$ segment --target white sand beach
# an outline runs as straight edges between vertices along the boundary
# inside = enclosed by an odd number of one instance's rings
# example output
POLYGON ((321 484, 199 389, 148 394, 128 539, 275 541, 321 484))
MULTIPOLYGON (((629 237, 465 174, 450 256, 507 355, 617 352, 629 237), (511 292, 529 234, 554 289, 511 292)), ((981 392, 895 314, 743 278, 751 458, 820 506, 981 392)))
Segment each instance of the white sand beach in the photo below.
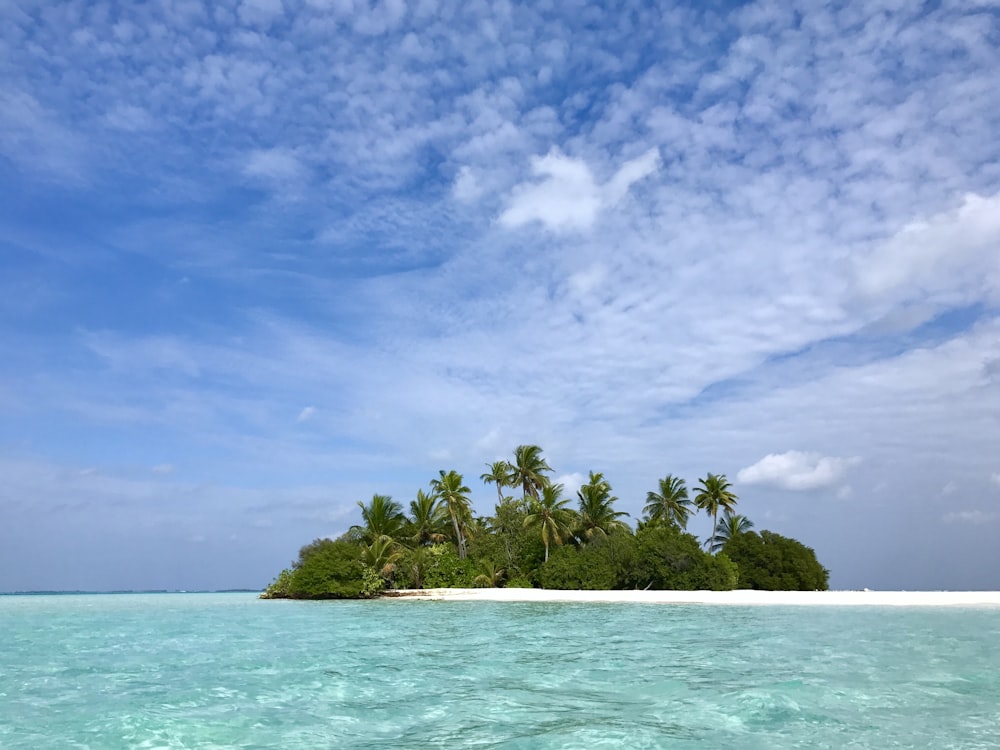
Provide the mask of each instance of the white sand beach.
POLYGON ((446 588, 442 589, 398 590, 386 592, 384 598, 424 601, 558 602, 739 605, 928 606, 1000 607, 1000 591, 779 591, 736 590, 732 591, 656 591, 620 590, 602 591, 554 590, 519 588, 446 588))

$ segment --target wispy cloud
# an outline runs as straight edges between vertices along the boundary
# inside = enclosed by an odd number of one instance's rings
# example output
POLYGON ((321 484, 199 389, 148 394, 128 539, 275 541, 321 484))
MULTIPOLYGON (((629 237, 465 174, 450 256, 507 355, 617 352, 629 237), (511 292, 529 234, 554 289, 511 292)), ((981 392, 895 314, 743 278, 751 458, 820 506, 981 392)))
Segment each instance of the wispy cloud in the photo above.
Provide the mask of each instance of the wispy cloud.
POLYGON ((987 524, 995 522, 1000 519, 1000 512, 984 511, 977 509, 965 510, 948 512, 943 517, 944 521, 948 523, 961 523, 977 525, 987 524))

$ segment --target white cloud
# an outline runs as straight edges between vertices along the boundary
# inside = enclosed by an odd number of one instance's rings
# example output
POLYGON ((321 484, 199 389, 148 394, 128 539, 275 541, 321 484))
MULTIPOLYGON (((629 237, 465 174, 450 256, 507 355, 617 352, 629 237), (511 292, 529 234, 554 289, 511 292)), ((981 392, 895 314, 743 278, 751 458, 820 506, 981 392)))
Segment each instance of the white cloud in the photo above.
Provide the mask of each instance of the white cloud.
POLYGON ((305 422, 309 420, 314 416, 316 412, 316 407, 310 405, 303 408, 298 415, 296 421, 300 423, 305 422))
POLYGON ((982 525, 1000 520, 1000 513, 994 512, 989 512, 976 509, 957 511, 947 513, 943 516, 943 520, 948 523, 965 523, 975 525, 982 525))
POLYGON ((553 484, 563 484, 563 490, 562 496, 565 498, 574 498, 580 487, 588 481, 589 477, 579 472, 573 472, 571 473, 562 474, 553 479, 553 484))
POLYGON ((75 129, 64 124, 56 114, 46 107, 34 95, 13 89, 0 88, 0 153, 25 170, 34 171, 69 182, 77 182, 83 177, 87 150, 84 137, 75 129))
POLYGON ((249 24, 259 24, 263 26, 269 25, 277 18, 284 14, 282 0, 242 0, 239 7, 239 14, 242 21, 249 24))
POLYGON ((941 495, 948 496, 954 494, 958 489, 958 485, 953 481, 948 481, 942 488, 941 495))
POLYGON ((859 264, 859 283, 862 290, 873 297, 880 298, 889 295, 907 300, 912 298, 929 296, 952 303, 970 303, 982 298, 1000 299, 1000 193, 985 197, 970 193, 965 195, 958 209, 935 215, 928 220, 910 222, 859 264))
POLYGON ((990 479, 993 484, 1000 486, 1000 472, 996 472, 991 474, 990 479))
POLYGON ((624 197, 632 185, 657 172, 662 164, 658 148, 651 148, 640 156, 625 163, 604 187, 604 202, 609 205, 614 205, 624 197))
POLYGON ((152 466, 151 472, 162 475, 174 473, 174 466, 168 463, 163 463, 152 466))
POLYGON ((251 152, 247 157, 243 169, 244 174, 251 177, 259 178, 280 184, 300 180, 305 176, 305 169, 297 157, 286 149, 280 148, 258 150, 251 152))
POLYGON ((482 189, 478 182, 475 174, 471 168, 467 166, 463 166, 459 171, 452 186, 452 193, 455 199, 462 203, 474 203, 482 194, 482 189))
POLYGON ((858 463, 859 458, 844 458, 825 456, 811 452, 789 451, 781 454, 769 454, 754 464, 740 470, 737 475, 737 481, 752 485, 756 484, 773 486, 792 491, 803 491, 828 487, 837 483, 850 467, 858 463))
POLYGON ((661 166, 658 149, 651 149, 641 156, 624 164, 607 184, 599 187, 590 168, 584 160, 564 155, 559 149, 553 148, 545 157, 532 157, 531 169, 537 180, 514 186, 507 202, 507 207, 499 216, 500 225, 511 227, 517 227, 537 221, 554 232, 589 229, 602 209, 613 206, 620 201, 634 183, 654 173, 661 166))
POLYGON ((377 0, 373 6, 369 6, 368 2, 363 3, 361 12, 356 15, 354 22, 354 29, 357 33, 371 36, 380 35, 399 26, 406 14, 406 3, 402 0, 377 0))
MULTIPOLYGON (((109 456, 78 458, 114 466, 118 436, 156 450, 137 464, 148 467, 167 454, 191 475, 254 477, 267 487, 289 486, 302 476, 328 476, 348 508, 374 491, 409 493, 439 467, 473 476, 521 442, 538 442, 556 468, 587 465, 605 472, 630 513, 666 470, 692 480, 708 467, 730 472, 758 461, 760 446, 821 446, 824 454, 866 456, 849 478, 870 529, 903 537, 920 527, 942 538, 941 477, 990 476, 1000 427, 982 404, 999 402, 996 308, 949 316, 928 336, 916 327, 947 309, 995 298, 1000 106, 995 82, 1000 56, 986 26, 950 3, 923 13, 860 6, 842 14, 819 4, 776 15, 755 1, 722 22, 678 4, 593 12, 595 23, 577 24, 528 4, 473 4, 445 18, 434 4, 309 0, 307 8, 266 0, 241 4, 137 3, 107 17, 56 3, 42 15, 11 8, 0 36, 0 59, 8 60, 0 99, 0 149, 10 163, 1 188, 62 200, 35 182, 100 169, 95 185, 128 184, 136 195, 115 195, 113 212, 93 211, 81 243, 13 218, 0 231, 9 246, 72 261, 75 269, 112 267, 121 253, 145 252, 167 276, 191 278, 168 302, 139 274, 134 293, 157 301, 157 328, 142 330, 143 317, 82 342, 101 357, 88 357, 75 340, 44 338, 30 325, 7 332, 0 411, 96 435, 109 456), (247 179, 299 199, 293 210, 274 199, 229 203, 222 219, 201 208, 240 193, 247 179), (304 404, 322 404, 330 436, 295 425, 304 404), (162 219, 120 224, 131 208, 162 219), (908 60, 905 79, 885 60, 908 60), (428 461, 431 446, 454 459, 428 461)), ((809 503, 775 513, 780 499, 747 487, 747 511, 816 543, 839 584, 861 572, 919 569, 859 558, 845 515, 809 503)), ((10 299, 35 285, 67 303, 89 298, 101 283, 34 273, 29 262, 11 268, 10 299)), ((971 529, 955 527, 934 548, 947 549, 962 581, 991 566, 972 564, 971 529)), ((823 479, 818 459, 792 474, 800 484, 823 479)), ((100 189, 84 185, 80 204, 106 205, 100 189)))
POLYGON ((126 132, 138 132, 152 129, 156 123, 146 109, 137 106, 125 104, 120 104, 106 114, 105 118, 109 127, 126 132))

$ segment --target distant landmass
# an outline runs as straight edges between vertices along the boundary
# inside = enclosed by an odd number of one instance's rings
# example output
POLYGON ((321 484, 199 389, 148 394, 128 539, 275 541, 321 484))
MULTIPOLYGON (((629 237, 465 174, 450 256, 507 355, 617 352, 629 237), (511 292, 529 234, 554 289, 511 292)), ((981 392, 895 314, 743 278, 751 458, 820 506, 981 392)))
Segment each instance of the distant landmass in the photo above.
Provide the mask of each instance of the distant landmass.
POLYGON ((119 594, 176 594, 181 593, 185 594, 212 593, 260 593, 261 589, 236 588, 234 589, 208 590, 159 589, 147 590, 104 590, 100 591, 86 590, 37 590, 0 592, 0 596, 50 595, 96 595, 119 594))

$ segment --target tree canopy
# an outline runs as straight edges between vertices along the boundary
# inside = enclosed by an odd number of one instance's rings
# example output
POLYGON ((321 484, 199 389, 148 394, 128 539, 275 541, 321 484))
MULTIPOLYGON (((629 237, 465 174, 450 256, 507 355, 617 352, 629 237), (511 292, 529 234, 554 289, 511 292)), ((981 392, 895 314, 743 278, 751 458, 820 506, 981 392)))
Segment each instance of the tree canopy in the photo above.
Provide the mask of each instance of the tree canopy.
POLYGON ((458 471, 443 470, 409 502, 409 515, 388 495, 374 494, 369 502, 358 502, 363 520, 338 539, 317 539, 301 548, 297 559, 265 590, 264 598, 363 598, 377 595, 387 588, 498 586, 574 589, 826 589, 829 572, 818 563, 814 551, 797 541, 766 530, 756 533, 751 519, 735 513, 736 496, 724 474, 708 474, 700 481, 692 502, 684 479, 668 473, 645 496, 644 516, 634 531, 627 521, 628 514, 614 507, 618 501, 605 474, 593 470, 576 494, 577 508, 572 508, 562 485, 550 482, 551 469, 537 445, 521 445, 514 452, 514 460, 490 462, 480 479, 498 489, 492 516, 476 516, 473 512, 471 491, 458 471), (712 534, 703 544, 686 530, 692 514, 703 509, 712 520, 712 534), (520 490, 521 498, 504 496, 504 489, 520 490))

